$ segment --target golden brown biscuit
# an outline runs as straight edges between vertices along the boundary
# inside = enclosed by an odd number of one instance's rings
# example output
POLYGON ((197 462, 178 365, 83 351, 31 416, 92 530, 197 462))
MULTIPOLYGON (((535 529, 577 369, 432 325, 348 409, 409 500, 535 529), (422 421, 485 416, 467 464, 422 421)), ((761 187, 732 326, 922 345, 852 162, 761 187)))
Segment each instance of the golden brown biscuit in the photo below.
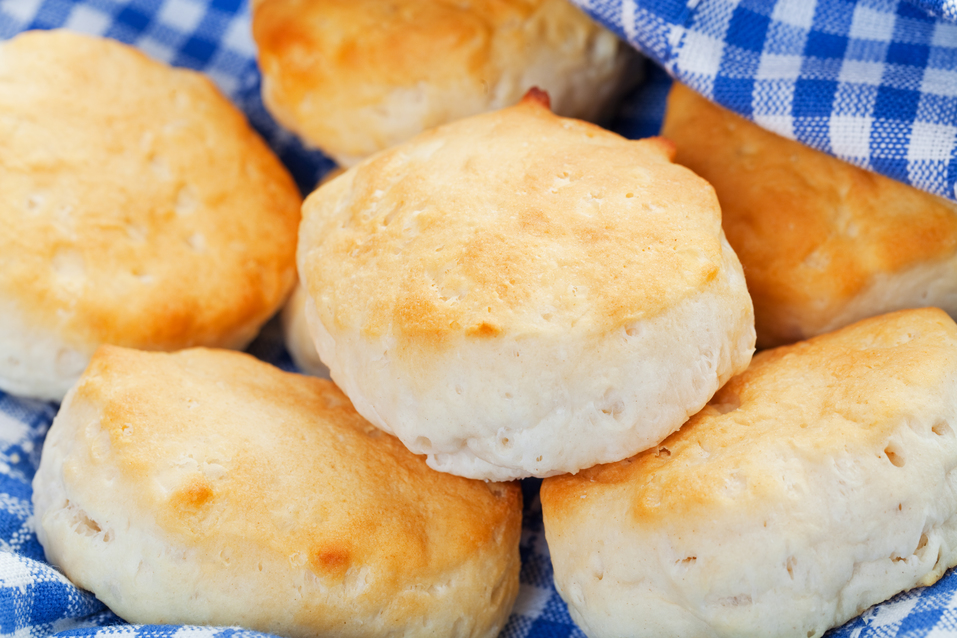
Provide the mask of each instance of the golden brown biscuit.
POLYGON ((242 348, 283 302, 295 281, 294 257, 300 199, 292 179, 241 115, 201 74, 171 69, 118 42, 58 31, 25 33, 0 46, 0 224, 0 389, 58 401, 80 374, 98 344, 109 343, 145 349, 175 349, 198 344, 242 348))
POLYGON ((753 317, 740 266, 722 234, 717 202, 710 185, 670 160, 670 145, 661 140, 631 141, 584 122, 557 117, 532 97, 520 105, 445 125, 373 157, 316 190, 304 204, 298 256, 301 281, 310 296, 306 309, 321 358, 362 415, 400 438, 413 452, 428 454, 432 467, 466 476, 498 480, 570 472, 635 453, 660 441, 700 408, 723 382, 747 366, 754 344, 753 317))
POLYGON ((877 174, 856 167, 765 130, 705 100, 687 88, 676 84, 672 91, 662 134, 677 143, 676 161, 694 170, 714 186, 722 207, 724 229, 743 266, 754 305, 759 347, 770 347, 827 332, 866 317, 908 307, 939 306, 957 317, 957 205, 877 174))
POLYGON ((404 141, 422 131, 459 118, 515 104, 530 87, 539 86, 550 93, 559 114, 595 119, 617 91, 634 51, 566 0, 391 0, 262 0, 254 6, 253 27, 263 74, 263 97, 272 114, 283 124, 348 167, 375 152, 404 141))
POLYGON ((65 402, 48 435, 33 489, 38 535, 49 560, 126 620, 137 623, 239 625, 284 636, 496 636, 505 622, 518 591, 521 492, 517 485, 488 484, 434 472, 392 437, 380 432, 356 413, 346 397, 329 381, 285 373, 245 354, 197 348, 174 354, 139 352, 104 345, 65 402))
POLYGON ((869 319, 812 340, 756 354, 748 370, 729 381, 702 411, 658 447, 627 460, 544 481, 541 492, 546 535, 555 571, 555 581, 577 624, 590 636, 816 637, 902 590, 933 583, 957 561, 957 435, 957 325, 939 309, 919 309, 869 319))

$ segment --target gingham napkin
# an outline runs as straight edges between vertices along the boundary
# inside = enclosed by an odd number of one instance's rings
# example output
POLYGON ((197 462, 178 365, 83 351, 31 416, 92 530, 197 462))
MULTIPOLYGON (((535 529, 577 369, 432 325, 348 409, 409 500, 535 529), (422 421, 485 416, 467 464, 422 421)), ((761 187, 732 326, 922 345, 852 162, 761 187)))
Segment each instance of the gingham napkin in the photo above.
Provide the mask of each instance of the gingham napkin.
MULTIPOLYGON (((931 19, 914 5, 873 1, 854 3, 835 0, 737 3, 709 0, 684 4, 675 0, 628 1, 576 0, 611 27, 626 35, 680 78, 729 105, 748 104, 745 113, 764 114, 767 105, 787 105, 793 131, 832 130, 819 122, 816 129, 795 109, 798 81, 773 83, 756 72, 781 57, 780 68, 800 68, 800 78, 815 81, 816 58, 793 53, 798 38, 809 42, 841 23, 848 42, 860 42, 861 25, 884 25, 864 35, 906 34, 902 45, 923 46, 927 51, 924 76, 950 79, 957 53, 944 40, 957 41, 957 26, 931 19), (767 16, 765 34, 792 34, 786 52, 769 37, 766 54, 739 47, 741 37, 728 26, 767 16), (799 37, 800 28, 784 28, 801 20, 814 27, 799 37), (737 77, 750 64, 752 80, 737 77), (830 15, 852 17, 828 22, 830 15), (744 101, 742 86, 751 86, 744 101)), ((112 37, 137 46, 158 59, 207 72, 246 114, 291 170, 305 192, 333 165, 325 157, 307 150, 269 118, 259 98, 259 78, 249 31, 248 6, 241 0, 0 0, 0 40, 27 29, 60 27, 112 37)), ((112 614, 90 594, 79 590, 45 562, 33 529, 30 482, 38 464, 42 442, 58 406, 19 399, 0 392, 0 636, 129 636, 133 638, 241 638, 263 635, 235 628, 128 625, 112 614)), ((502 634, 503 638, 582 637, 554 589, 537 496, 539 481, 524 481, 526 508, 520 549, 522 561, 521 588, 515 610, 502 634)), ((829 633, 829 637, 957 636, 957 617, 952 609, 957 577, 953 571, 933 587, 902 594, 829 633)), ((644 85, 626 99, 610 127, 632 138, 655 134, 660 126, 669 79, 659 67, 648 68, 644 85)), ((929 112, 927 104, 940 104, 950 119, 938 131, 938 147, 952 156, 957 79, 915 85, 932 87, 949 86, 949 93, 934 102, 935 92, 918 88, 919 113, 929 112)), ((250 348, 250 352, 287 370, 293 368, 273 322, 250 348)), ((897 67, 889 56, 893 45, 883 42, 882 75, 889 78, 886 84, 863 82, 865 102, 873 97, 872 114, 881 91, 896 90, 897 67)), ((957 15, 955 0, 921 0, 921 6, 945 18, 957 15)), ((953 197, 953 161, 946 159, 946 183, 953 197)), ((849 57, 851 68, 871 69, 870 79, 877 77, 871 61, 855 66, 849 57)), ((868 132, 887 125, 872 119, 868 132)), ((830 70, 845 63, 833 62, 819 66, 830 70)), ((846 52, 858 51, 858 44, 846 45, 846 52)), ((756 118, 766 124, 786 121, 756 118)), ((909 129, 921 130, 915 118, 909 129)), ((881 162, 872 162, 873 168, 884 170, 881 162)), ((885 150, 867 157, 894 154, 885 150)))
POLYGON ((577 0, 590 13, 666 68, 672 75, 704 95, 778 133, 861 166, 950 199, 957 199, 957 24, 957 0, 577 0))

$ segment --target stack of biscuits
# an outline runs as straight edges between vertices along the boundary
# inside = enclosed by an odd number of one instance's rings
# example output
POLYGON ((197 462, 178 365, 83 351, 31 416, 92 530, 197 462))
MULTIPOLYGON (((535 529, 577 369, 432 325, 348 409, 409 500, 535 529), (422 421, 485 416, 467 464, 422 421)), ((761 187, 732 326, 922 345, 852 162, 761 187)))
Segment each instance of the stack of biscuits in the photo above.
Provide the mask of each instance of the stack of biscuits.
POLYGON ((302 201, 284 168, 226 99, 198 74, 166 67, 118 43, 62 32, 30 32, 0 45, 0 129, 11 143, 0 149, 0 215, 12 231, 0 237, 0 390, 61 402, 33 485, 37 532, 49 561, 129 622, 242 626, 283 636, 497 636, 518 595, 522 498, 517 478, 537 477, 557 589, 588 636, 818 636, 900 591, 934 582, 957 561, 957 326, 947 313, 957 314, 957 206, 770 134, 675 85, 662 137, 632 141, 578 118, 601 118, 632 77, 633 52, 563 0, 254 1, 253 8, 267 103, 280 122, 346 166, 302 201), (238 351, 292 294, 284 319, 296 357, 331 380, 286 373, 238 351))

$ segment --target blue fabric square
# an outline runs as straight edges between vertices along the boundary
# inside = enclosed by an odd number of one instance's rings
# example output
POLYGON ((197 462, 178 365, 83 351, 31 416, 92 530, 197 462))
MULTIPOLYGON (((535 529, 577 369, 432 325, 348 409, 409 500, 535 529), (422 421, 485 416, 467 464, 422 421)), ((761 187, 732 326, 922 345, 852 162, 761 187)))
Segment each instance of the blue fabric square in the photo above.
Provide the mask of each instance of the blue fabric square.
POLYGON ((713 92, 714 101, 735 111, 750 116, 752 112, 751 99, 755 80, 740 78, 720 77, 715 82, 713 92))
POLYGON ((830 58, 843 59, 848 45, 848 37, 817 31, 811 31, 807 38, 804 51, 806 55, 821 58, 830 58))
POLYGON ((910 2, 900 2, 897 6, 896 14, 902 17, 921 20, 923 21, 932 22, 932 17, 927 14, 927 12, 910 2))
POLYGON ((838 85, 836 81, 825 80, 799 79, 795 84, 792 114, 797 117, 811 117, 826 116, 830 114, 833 101, 838 85))
POLYGON ((874 110, 874 117, 897 120, 902 119, 911 120, 915 118, 920 100, 920 93, 914 91, 897 89, 891 87, 883 86, 878 89, 874 110))
POLYGON ((927 635, 929 628, 934 627, 941 617, 943 609, 934 609, 920 612, 912 612, 902 621, 897 635, 906 636, 920 636, 927 635))
POLYGON ((143 32, 151 22, 151 16, 141 11, 128 6, 116 15, 116 26, 120 26, 137 33, 143 32))
POLYGON ((210 4, 211 7, 228 14, 234 14, 240 11, 243 6, 243 0, 212 0, 210 4))
POLYGON ((906 65, 916 67, 925 67, 930 55, 930 47, 926 45, 910 44, 898 42, 893 42, 888 45, 886 62, 891 64, 906 65))
POLYGON ((739 8, 734 13, 731 19, 727 34, 727 44, 758 53, 762 51, 770 22, 770 17, 749 10, 739 8))
POLYGON ((180 53, 176 60, 177 64, 194 68, 201 68, 210 61, 215 53, 217 48, 215 43, 198 37, 193 37, 186 41, 180 49, 180 53))

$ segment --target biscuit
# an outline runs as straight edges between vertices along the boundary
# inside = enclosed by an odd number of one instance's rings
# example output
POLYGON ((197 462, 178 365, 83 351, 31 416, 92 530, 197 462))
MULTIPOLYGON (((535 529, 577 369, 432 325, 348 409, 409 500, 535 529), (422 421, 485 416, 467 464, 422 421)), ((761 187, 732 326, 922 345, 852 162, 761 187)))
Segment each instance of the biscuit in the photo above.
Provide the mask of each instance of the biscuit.
POLYGON ((743 266, 754 303, 758 347, 770 347, 825 333, 864 318, 903 308, 938 306, 957 317, 957 204, 851 165, 765 130, 676 84, 672 90, 662 133, 677 144, 676 161, 694 170, 713 185, 721 202, 724 229, 743 266))
POLYGON ((466 3, 447 0, 261 0, 253 8, 253 30, 263 74, 263 99, 278 121, 347 167, 370 154, 407 140, 421 131, 470 115, 515 104, 530 87, 537 86, 549 91, 559 114, 590 119, 599 117, 627 77, 634 78, 636 53, 566 0, 476 0, 466 3))
POLYGON ((171 69, 118 42, 59 31, 28 32, 0 45, 0 224, 5 230, 0 235, 0 390, 57 401, 76 380, 99 344, 108 343, 145 349, 171 350, 196 345, 243 348, 285 299, 295 282, 295 245, 301 198, 290 176, 236 109, 198 72, 171 69))
POLYGON ((545 530, 558 588, 576 622, 588 636, 816 637, 902 590, 933 583, 957 561, 957 436, 957 325, 939 309, 919 309, 869 319, 812 340, 756 354, 748 370, 725 384, 708 406, 658 447, 621 462, 544 480, 541 491, 545 530))
POLYGON ((332 382, 283 372, 248 355, 222 350, 192 349, 174 353, 153 353, 103 346, 66 399, 49 432, 33 487, 37 530, 48 560, 130 623, 236 625, 284 636, 496 636, 505 622, 518 591, 521 492, 517 485, 488 484, 434 472, 393 438, 364 421, 332 382))
POLYGON ((446 125, 377 155, 317 189, 304 203, 298 255, 300 278, 310 297, 306 310, 321 359, 364 417, 402 440, 414 453, 428 454, 431 467, 469 477, 502 480, 567 472, 629 456, 660 441, 702 407, 722 383, 748 365, 754 344, 753 315, 739 263, 722 236, 718 203, 709 184, 669 160, 669 145, 661 139, 631 141, 587 123, 559 118, 531 96, 519 105, 446 125))
POLYGON ((317 351, 306 319, 305 310, 307 295, 301 285, 297 285, 282 311, 281 320, 284 341, 286 348, 297 367, 304 373, 323 378, 330 378, 328 368, 322 361, 317 351))

